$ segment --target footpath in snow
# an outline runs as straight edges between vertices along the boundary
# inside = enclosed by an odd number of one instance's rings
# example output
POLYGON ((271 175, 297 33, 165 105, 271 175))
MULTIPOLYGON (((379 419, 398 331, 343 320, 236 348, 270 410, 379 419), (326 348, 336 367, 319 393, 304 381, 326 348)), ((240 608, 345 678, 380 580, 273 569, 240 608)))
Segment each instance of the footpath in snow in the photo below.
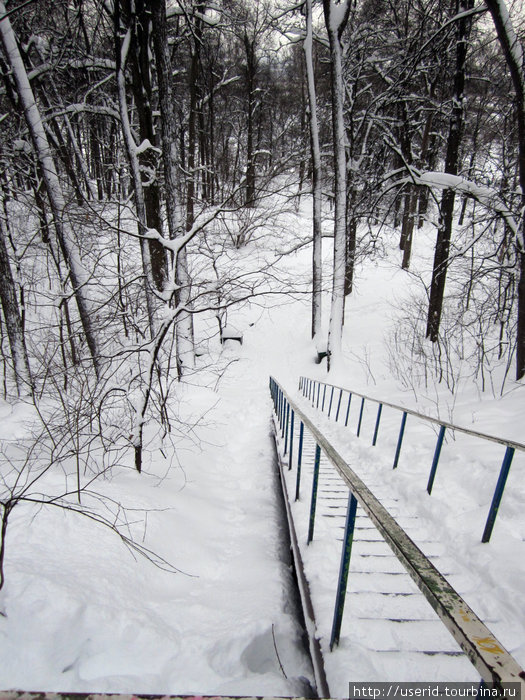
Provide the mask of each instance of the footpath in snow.
MULTIPOLYGON (((268 310, 264 304, 247 305, 231 318, 244 330, 244 345, 230 340, 222 347, 216 334, 216 321, 203 319, 202 333, 212 335, 204 369, 181 386, 171 407, 172 419, 180 432, 161 453, 152 444, 141 476, 131 468, 113 472, 112 478, 98 484, 97 489, 127 510, 129 534, 179 569, 181 573, 164 572, 141 557, 131 555, 114 534, 87 519, 50 508, 18 507, 12 514, 7 541, 5 589, 0 593, 0 689, 227 695, 310 696, 313 671, 304 646, 286 543, 270 428, 269 371, 295 362, 287 335, 299 345, 309 329, 289 324, 289 305, 268 310)), ((1 404, 1 438, 6 441, 23 440, 32 423, 29 409, 1 404)))

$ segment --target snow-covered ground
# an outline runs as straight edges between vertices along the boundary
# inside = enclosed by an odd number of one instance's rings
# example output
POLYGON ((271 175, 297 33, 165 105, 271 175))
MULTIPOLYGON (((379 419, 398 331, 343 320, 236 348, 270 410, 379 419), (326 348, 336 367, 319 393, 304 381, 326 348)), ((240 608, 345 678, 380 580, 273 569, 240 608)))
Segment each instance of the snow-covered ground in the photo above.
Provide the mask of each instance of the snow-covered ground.
MULTIPOLYGON (((282 523, 273 458, 268 377, 272 374, 290 391, 295 391, 300 374, 326 379, 325 367, 314 363, 315 350, 310 340, 308 285, 311 249, 307 246, 279 259, 268 278, 277 291, 293 286, 299 294, 267 294, 228 312, 228 322, 243 331, 243 345, 231 340, 220 346, 213 317, 197 318, 196 333, 207 353, 197 360, 203 368, 180 387, 170 410, 189 428, 161 453, 151 444, 143 474, 121 467, 96 488, 128 509, 129 533, 179 569, 179 574, 163 571, 141 557, 133 557, 113 533, 82 517, 59 510, 19 506, 12 513, 7 539, 6 584, 0 594, 0 689, 203 694, 303 695, 313 676, 295 617, 290 573, 281 542, 282 523)), ((350 448, 405 498, 444 539, 454 540, 455 556, 489 585, 480 587, 479 601, 483 610, 497 618, 503 641, 525 665, 525 649, 521 642, 525 607, 518 594, 525 571, 523 551, 525 533, 523 455, 517 452, 491 543, 480 545, 481 530, 502 458, 501 449, 458 439, 446 443, 431 500, 423 497, 435 436, 407 432, 401 463, 395 475, 386 463, 395 444, 395 428, 386 421, 373 456, 360 443, 350 448)), ((384 341, 413 280, 400 270, 394 244, 388 256, 359 267, 355 291, 347 306, 344 343, 346 368, 330 378, 334 383, 481 430, 520 440, 523 433, 523 386, 507 381, 504 394, 481 394, 474 383, 461 379, 456 396, 432 384, 424 391, 415 386, 408 390, 392 374, 384 341)), ((250 269, 295 245, 310 232, 306 199, 298 216, 288 212, 280 232, 253 240, 227 257, 239 270, 250 269)), ((0 437, 14 442, 23 435, 32 413, 22 405, 1 403, 0 437)), ((417 234, 413 260, 428 264, 432 233, 417 234)), ((352 678, 342 656, 337 678, 352 678)), ((372 680, 382 680, 383 669, 375 667, 372 680)), ((331 246, 325 240, 325 258, 328 266, 331 246)))

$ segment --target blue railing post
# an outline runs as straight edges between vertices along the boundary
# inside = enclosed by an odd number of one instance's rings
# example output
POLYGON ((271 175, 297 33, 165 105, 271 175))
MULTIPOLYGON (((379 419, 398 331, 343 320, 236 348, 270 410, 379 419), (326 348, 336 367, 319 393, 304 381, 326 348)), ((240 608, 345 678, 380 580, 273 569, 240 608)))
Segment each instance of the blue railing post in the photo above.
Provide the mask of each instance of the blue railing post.
POLYGON ((283 406, 282 410, 281 437, 284 438, 286 425, 286 413, 288 405, 288 400, 284 397, 284 393, 283 395, 283 406))
POLYGON ((372 445, 375 446, 377 441, 378 433, 381 417, 383 405, 384 404, 380 403, 378 409, 377 415, 374 432, 373 438, 372 445))
POLYGON ((403 416, 401 422, 400 430, 397 444, 395 456, 393 465, 393 469, 397 468, 402 444, 404 435, 406 422, 407 418, 407 412, 403 412, 403 416))
POLYGON ((339 643, 340 634, 345 602, 350 561, 356 517, 357 505, 357 500, 351 491, 348 500, 345 530, 342 548, 338 583, 330 643, 330 650, 339 643))
POLYGON ((290 427, 290 441, 289 458, 288 469, 290 470, 292 469, 293 449, 294 426, 294 420, 295 412, 292 408, 291 414, 290 427))
POLYGON ((312 485, 312 489, 308 536, 307 543, 308 545, 312 541, 314 532, 315 516, 318 485, 320 463, 321 447, 316 443, 314 470, 312 485))
POLYGON ((304 424, 301 419, 300 425, 298 449, 297 469, 296 486, 295 501, 299 500, 300 494, 301 468, 302 464, 303 443, 304 433, 304 424))
POLYGON ((506 482, 514 455, 515 448, 507 446, 493 498, 481 542, 484 543, 489 542, 502 497, 506 482))
POLYGON ((290 409, 290 405, 288 401, 287 400, 286 415, 284 431, 285 442, 284 447, 284 453, 282 454, 286 455, 287 451, 289 435, 289 429, 290 409))
POLYGON ((365 399, 363 396, 361 403, 359 418, 358 422, 357 433, 358 438, 360 435, 361 426, 362 422, 364 407, 365 403, 365 399))
POLYGON ((341 387, 340 392, 336 413, 335 421, 337 422, 338 420, 340 409, 343 392, 343 390, 341 387))
POLYGON ((352 393, 350 392, 349 391, 349 395, 347 407, 345 421, 345 428, 348 424, 349 414, 350 410, 352 397, 352 393))
POLYGON ((334 389, 335 387, 332 386, 329 404, 328 414, 327 414, 329 418, 331 414, 332 405, 333 401, 334 389))
POLYGON ((446 427, 442 425, 440 429, 435 450, 431 469, 427 486, 427 491, 430 496, 431 493, 437 468, 442 446, 445 433, 446 427))
MULTIPOLYGON (((357 393, 361 398, 356 436, 360 436, 364 414, 365 401, 369 399, 378 403, 378 408, 372 442, 373 447, 377 444, 378 435, 384 404, 400 411, 402 415, 392 469, 398 468, 406 427, 408 413, 439 426, 439 430, 426 490, 431 495, 439 462, 447 427, 487 440, 506 443, 493 436, 449 424, 444 425, 432 418, 402 407, 376 400, 357 393)), ((344 425, 348 427, 353 393, 351 391, 301 375, 299 382, 299 391, 311 401, 311 405, 324 412, 327 396, 327 388, 331 389, 328 410, 328 419, 332 414, 332 410, 335 410, 335 422, 337 422, 341 413, 343 394, 347 390, 348 396, 344 425), (335 389, 339 389, 337 408, 334 409, 335 389), (321 384, 323 384, 323 394, 321 399, 321 384)), ((270 377, 270 388, 276 415, 284 442, 284 455, 289 448, 289 470, 293 467, 294 431, 295 413, 274 377, 270 377), (291 432, 288 431, 291 412, 291 432)), ((515 451, 525 449, 525 444, 512 442, 508 443, 482 537, 482 542, 488 542, 491 536, 515 451)), ((300 475, 304 426, 301 420, 299 441, 298 470, 296 490, 296 501, 299 497, 300 475)))

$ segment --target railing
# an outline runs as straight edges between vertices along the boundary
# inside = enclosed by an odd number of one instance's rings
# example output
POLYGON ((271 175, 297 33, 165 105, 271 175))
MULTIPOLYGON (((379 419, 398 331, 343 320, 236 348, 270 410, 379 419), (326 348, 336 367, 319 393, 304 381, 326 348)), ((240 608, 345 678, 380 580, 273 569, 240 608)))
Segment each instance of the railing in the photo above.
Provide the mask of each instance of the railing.
POLYGON ((305 377, 300 377, 299 389, 305 397, 312 401, 312 405, 324 412, 326 404, 328 417, 331 417, 334 400, 334 393, 337 406, 335 413, 335 421, 338 422, 342 404, 345 415, 344 426, 348 425, 352 396, 361 398, 356 435, 360 436, 366 400, 378 405, 372 444, 376 446, 383 407, 390 407, 402 413, 400 426, 393 464, 393 470, 398 466, 408 414, 439 427, 438 434, 427 484, 427 494, 431 494, 445 436, 446 430, 461 433, 491 442, 498 443, 505 446, 505 451, 482 537, 481 542, 485 543, 489 542, 498 512, 512 462, 516 450, 525 451, 525 444, 500 438, 434 418, 404 407, 374 398, 337 386, 305 377), (347 393, 348 399, 343 402, 343 397, 347 393))
MULTIPOLYGON (((308 533, 308 544, 313 540, 319 475, 320 456, 323 452, 349 488, 345 527, 331 633, 330 650, 339 643, 346 593, 357 506, 361 506, 447 628, 480 674, 485 684, 504 695, 506 688, 525 690, 525 673, 489 630, 399 525, 308 417, 275 380, 270 377, 270 390, 275 410, 276 425, 283 448, 283 459, 290 470, 296 467, 296 500, 299 493, 305 431, 309 432, 315 442, 314 468, 310 500, 310 519, 308 533)), ((313 391, 317 387, 316 401, 320 401, 320 383, 302 379, 301 387, 310 399, 313 391)), ((340 413, 342 393, 337 400, 336 418, 340 413)), ((374 436, 376 440, 380 416, 379 410, 374 436)), ((328 411, 332 411, 333 397, 332 391, 328 411)), ((327 399, 325 386, 323 401, 327 399)))

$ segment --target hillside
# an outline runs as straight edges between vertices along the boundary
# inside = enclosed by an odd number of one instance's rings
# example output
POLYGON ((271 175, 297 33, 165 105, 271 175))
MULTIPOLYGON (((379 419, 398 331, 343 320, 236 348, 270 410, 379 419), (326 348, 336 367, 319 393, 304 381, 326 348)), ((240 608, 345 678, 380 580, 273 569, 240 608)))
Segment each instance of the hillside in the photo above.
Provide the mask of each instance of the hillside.
MULTIPOLYGON (((125 511, 127 534, 179 570, 170 573, 128 550, 114 533, 79 514, 25 503, 13 511, 8 531, 5 569, 6 583, 0 594, 0 689, 202 694, 297 695, 307 693, 311 670, 303 650, 291 592, 292 582, 281 537, 283 525, 270 431, 269 374, 273 375, 294 393, 301 374, 326 379, 325 366, 315 364, 315 349, 309 338, 309 283, 311 247, 305 243, 310 227, 308 199, 303 197, 299 212, 288 211, 269 228, 263 228, 245 246, 225 252, 224 265, 256 277, 262 294, 228 309, 228 323, 243 332, 243 345, 232 339, 221 346, 213 311, 196 317, 196 336, 202 350, 196 371, 175 390, 168 406, 175 428, 161 449, 156 433, 148 434, 143 473, 138 476, 129 460, 98 481, 95 489, 125 511)), ((395 478, 398 491, 416 505, 425 527, 438 527, 442 538, 454 541, 454 555, 489 587, 479 585, 478 598, 491 616, 497 613, 502 640, 524 665, 525 659, 520 623, 525 611, 518 592, 523 576, 525 525, 523 481, 524 455, 517 453, 491 544, 481 546, 479 538, 503 451, 447 442, 431 502, 423 500, 427 460, 431 460, 432 438, 408 444, 395 478)), ((507 379, 503 392, 481 391, 479 383, 457 366, 456 394, 429 379, 426 387, 412 377, 404 385, 393 372, 389 338, 401 311, 409 313, 408 296, 417 285, 417 278, 400 270, 396 243, 383 232, 381 250, 359 264, 354 292, 347 305, 344 333, 345 368, 330 382, 518 441, 522 436, 522 387, 507 379)), ((34 417, 29 406, 1 402, 1 439, 13 441, 30 433, 34 417)), ((415 242, 413 267, 428 275, 431 231, 420 231, 415 242)), ((396 435, 387 429, 373 458, 373 469, 394 480, 385 460, 396 435)), ((45 489, 60 488, 61 474, 47 473, 45 489)), ((324 239, 326 267, 330 264, 330 239, 324 239)), ((196 251, 194 265, 207 264, 196 251)), ((325 293, 325 316, 330 301, 325 293)))

